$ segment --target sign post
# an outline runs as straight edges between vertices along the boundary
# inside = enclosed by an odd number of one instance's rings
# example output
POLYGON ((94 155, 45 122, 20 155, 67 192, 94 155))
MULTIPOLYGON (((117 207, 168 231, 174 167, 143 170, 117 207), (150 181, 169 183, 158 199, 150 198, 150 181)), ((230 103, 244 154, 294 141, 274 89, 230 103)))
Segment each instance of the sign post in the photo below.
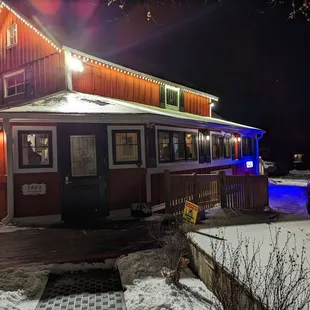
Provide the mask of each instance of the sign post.
POLYGON ((195 204, 191 202, 187 201, 186 200, 183 214, 183 218, 190 222, 190 223, 195 225, 197 221, 198 214, 199 208, 196 204, 195 204))

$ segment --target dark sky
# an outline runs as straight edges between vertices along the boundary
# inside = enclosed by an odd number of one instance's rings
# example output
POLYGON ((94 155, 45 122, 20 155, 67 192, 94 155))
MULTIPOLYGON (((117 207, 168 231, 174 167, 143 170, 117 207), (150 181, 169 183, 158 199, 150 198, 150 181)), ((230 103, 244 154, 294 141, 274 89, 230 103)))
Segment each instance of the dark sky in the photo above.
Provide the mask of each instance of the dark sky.
POLYGON ((310 24, 303 19, 287 20, 291 7, 291 1, 286 2, 265 13, 261 13, 266 7, 265 0, 223 0, 221 5, 216 1, 209 0, 205 6, 199 0, 187 1, 192 4, 173 7, 168 5, 152 9, 152 14, 158 25, 145 19, 146 13, 145 8, 133 5, 127 7, 125 15, 119 17, 121 11, 116 6, 108 7, 98 0, 52 0, 53 6, 40 5, 51 1, 29 0, 37 9, 32 14, 39 16, 43 23, 49 25, 53 33, 68 45, 132 68, 193 87, 220 96, 220 101, 215 110, 229 120, 260 127, 267 131, 263 144, 282 154, 307 149, 310 142, 308 131, 310 122, 309 83, 308 73, 310 68, 310 24))

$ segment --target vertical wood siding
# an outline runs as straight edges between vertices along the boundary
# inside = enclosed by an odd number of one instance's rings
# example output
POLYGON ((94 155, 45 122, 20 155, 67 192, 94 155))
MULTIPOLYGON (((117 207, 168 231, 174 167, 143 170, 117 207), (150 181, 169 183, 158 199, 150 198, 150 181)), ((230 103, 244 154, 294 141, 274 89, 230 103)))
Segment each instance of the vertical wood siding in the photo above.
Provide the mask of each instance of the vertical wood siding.
POLYGON ((11 12, 4 12, 7 8, 3 8, 1 14, 7 14, 2 25, 0 25, 0 72, 10 71, 15 69, 24 64, 48 55, 55 53, 55 48, 53 47, 41 37, 19 19, 11 12), (17 24, 18 34, 18 43, 16 46, 6 49, 7 42, 6 31, 9 26, 16 23, 17 24))
POLYGON ((200 96, 192 93, 185 92, 184 95, 184 102, 185 112, 203 116, 209 116, 209 107, 210 99, 205 97, 200 96))
POLYGON ((87 64, 84 66, 84 70, 82 73, 74 72, 72 77, 73 81, 73 88, 74 90, 86 93, 100 95, 108 97, 131 101, 159 107, 159 94, 160 96, 159 84, 140 79, 138 78, 109 68, 87 64))

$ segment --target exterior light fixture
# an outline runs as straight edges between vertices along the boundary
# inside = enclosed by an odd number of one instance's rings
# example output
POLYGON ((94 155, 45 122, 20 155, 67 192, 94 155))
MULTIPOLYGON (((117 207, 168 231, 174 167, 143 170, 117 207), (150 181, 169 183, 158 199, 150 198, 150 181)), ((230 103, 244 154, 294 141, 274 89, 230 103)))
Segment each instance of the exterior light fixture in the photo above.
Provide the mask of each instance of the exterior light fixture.
POLYGON ((207 135, 206 138, 208 142, 210 139, 210 135, 207 135))
POLYGON ((241 140, 240 136, 239 138, 238 136, 238 142, 242 141, 241 140))
POLYGON ((69 68, 73 71, 83 72, 84 70, 83 62, 79 59, 75 57, 69 56, 68 59, 68 64, 69 68))
POLYGON ((210 104, 211 109, 212 108, 216 105, 212 102, 210 104))

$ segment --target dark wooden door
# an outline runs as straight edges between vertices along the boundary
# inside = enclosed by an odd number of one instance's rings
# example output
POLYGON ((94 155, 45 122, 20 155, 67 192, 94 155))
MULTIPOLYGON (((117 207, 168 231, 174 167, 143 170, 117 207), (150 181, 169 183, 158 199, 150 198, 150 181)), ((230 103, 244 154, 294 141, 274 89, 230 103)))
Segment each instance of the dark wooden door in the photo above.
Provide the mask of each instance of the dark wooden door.
POLYGON ((108 215, 108 207, 106 193, 107 171, 107 135, 106 126, 102 124, 59 124, 57 129, 58 143, 58 166, 62 181, 62 214, 63 220, 75 220, 91 218, 99 218, 108 215))

